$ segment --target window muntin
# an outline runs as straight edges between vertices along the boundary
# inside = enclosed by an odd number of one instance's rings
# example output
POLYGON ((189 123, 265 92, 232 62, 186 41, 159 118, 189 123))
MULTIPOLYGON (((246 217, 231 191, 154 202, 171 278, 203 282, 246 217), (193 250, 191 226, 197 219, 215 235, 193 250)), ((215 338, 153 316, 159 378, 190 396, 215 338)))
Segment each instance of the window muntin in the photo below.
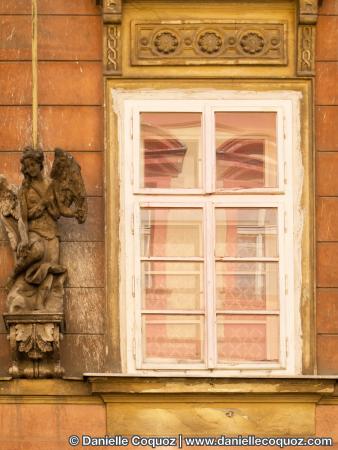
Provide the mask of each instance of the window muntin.
MULTIPOLYGON (((158 188, 140 188, 138 169, 141 141, 141 115, 150 111, 163 114, 162 122, 166 113, 163 107, 170 113, 181 110, 182 101, 153 102, 131 103, 130 113, 133 125, 132 152, 129 157, 134 163, 132 182, 126 189, 134 205, 133 216, 134 242, 136 246, 134 271, 133 292, 135 299, 135 328, 129 332, 129 345, 135 339, 132 348, 135 358, 129 357, 128 367, 136 369, 235 369, 286 369, 286 337, 292 327, 286 325, 286 309, 292 315, 292 306, 288 289, 292 284, 292 274, 286 277, 285 249, 292 254, 292 206, 291 189, 286 183, 287 164, 291 164, 292 144, 290 129, 285 129, 286 117, 291 105, 282 102, 261 101, 223 103, 221 108, 217 102, 184 102, 184 112, 201 112, 202 157, 203 177, 202 188, 158 188), (270 141, 276 140, 271 146, 269 160, 263 164, 265 181, 266 167, 273 167, 275 183, 266 183, 255 186, 217 188, 217 146, 215 124, 218 113, 234 113, 234 111, 248 114, 271 113, 270 122, 270 141), (175 211, 169 238, 170 245, 164 243, 156 245, 168 250, 154 256, 149 253, 141 255, 142 247, 139 242, 150 238, 149 211, 175 211), (187 227, 188 210, 203 210, 199 235, 191 224, 192 235, 187 227), (173 248, 184 248, 185 238, 177 239, 179 229, 185 229, 187 251, 179 252, 173 248), (239 349, 255 347, 257 353, 238 355, 239 349), (149 238, 142 237, 141 219, 147 209, 144 232, 149 238), (236 242, 225 242, 229 232, 236 233, 236 242), (160 343, 163 349, 158 353, 151 353, 150 348, 160 343), (176 344, 187 349, 180 354, 172 351, 176 344), (229 330, 234 330, 238 340, 229 338, 229 330), (181 225, 177 220, 179 208, 183 212, 181 225), (196 252, 190 250, 197 247, 203 251, 196 252), (160 339, 156 344, 156 332, 160 339), (224 233, 225 243, 220 237, 224 233), (186 338, 180 341, 180 334, 186 338), (167 345, 168 353, 163 352, 167 345)), ((154 229, 153 235, 158 237, 165 228, 162 215, 158 230, 154 229)), ((292 273, 292 257, 287 270, 292 273)))

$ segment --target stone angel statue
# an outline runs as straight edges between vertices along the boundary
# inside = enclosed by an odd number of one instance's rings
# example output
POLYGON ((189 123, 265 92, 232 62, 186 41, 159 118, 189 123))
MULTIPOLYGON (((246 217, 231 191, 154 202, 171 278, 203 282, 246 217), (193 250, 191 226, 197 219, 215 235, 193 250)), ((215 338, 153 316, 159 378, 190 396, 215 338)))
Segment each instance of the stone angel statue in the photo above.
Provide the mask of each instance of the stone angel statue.
POLYGON ((57 222, 61 216, 75 219, 80 223, 85 222, 87 214, 87 203, 85 190, 80 167, 73 157, 68 153, 60 149, 55 149, 55 156, 50 177, 45 176, 43 171, 44 155, 42 150, 25 147, 21 159, 21 171, 23 175, 23 180, 19 189, 9 184, 4 176, 0 174, 0 218, 8 235, 9 241, 15 257, 15 263, 13 271, 7 283, 7 305, 9 313, 46 312, 62 311, 63 305, 64 286, 68 270, 60 262, 60 246, 57 222))

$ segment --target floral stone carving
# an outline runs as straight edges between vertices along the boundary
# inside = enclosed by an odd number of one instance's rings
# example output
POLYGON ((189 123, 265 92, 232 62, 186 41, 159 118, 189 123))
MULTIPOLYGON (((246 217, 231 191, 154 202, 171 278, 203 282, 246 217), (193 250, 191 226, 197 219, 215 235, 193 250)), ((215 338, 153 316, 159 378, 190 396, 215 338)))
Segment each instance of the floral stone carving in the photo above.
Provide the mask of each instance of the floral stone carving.
POLYGON ((154 46, 159 53, 165 54, 167 55, 176 51, 177 48, 179 43, 178 38, 172 32, 164 31, 157 34, 154 39, 154 46))
POLYGON ((9 370, 10 375, 14 378, 23 377, 32 378, 61 377, 64 372, 60 362, 60 341, 62 337, 60 330, 63 326, 63 314, 41 313, 35 313, 31 314, 4 314, 6 326, 9 331, 9 338, 11 350, 11 366, 9 370))
POLYGON ((60 149, 55 149, 55 156, 50 177, 45 176, 43 171, 44 155, 42 151, 27 147, 23 152, 21 159, 21 169, 23 180, 20 189, 10 185, 4 176, 0 174, 0 218, 7 233, 14 256, 14 269, 7 283, 7 312, 4 317, 10 337, 12 352, 12 367, 10 371, 13 376, 28 376, 32 377, 51 376, 62 376, 59 359, 59 350, 60 328, 63 322, 63 309, 64 287, 68 269, 60 263, 60 243, 57 222, 60 217, 76 218, 79 223, 84 223, 87 215, 87 200, 80 167, 70 154, 60 149), (53 361, 53 369, 42 368, 50 357, 53 361), (25 360, 24 367, 20 367, 19 361, 25 360))
POLYGON ((264 23, 259 21, 241 20, 236 21, 217 19, 213 21, 201 20, 178 20, 145 21, 131 21, 131 65, 136 66, 144 65, 148 66, 185 65, 252 65, 286 65, 288 61, 287 52, 288 25, 286 21, 268 21, 264 23))
POLYGON ((198 40, 198 46, 202 52, 209 54, 213 54, 218 52, 221 49, 222 45, 222 39, 217 33, 213 32, 206 32, 202 34, 201 35, 198 40))
POLYGON ((243 51, 248 54, 257 54, 261 52, 263 50, 265 42, 263 37, 260 33, 254 32, 250 32, 243 35, 240 40, 240 45, 243 51))

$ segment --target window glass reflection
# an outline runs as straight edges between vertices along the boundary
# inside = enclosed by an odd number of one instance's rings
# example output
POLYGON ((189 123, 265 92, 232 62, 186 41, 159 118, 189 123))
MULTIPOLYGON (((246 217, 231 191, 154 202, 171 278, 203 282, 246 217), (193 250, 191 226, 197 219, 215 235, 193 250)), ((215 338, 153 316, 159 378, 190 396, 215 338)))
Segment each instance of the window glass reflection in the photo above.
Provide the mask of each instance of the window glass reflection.
POLYGON ((279 317, 272 315, 267 316, 259 315, 239 315, 235 316, 219 315, 217 318, 217 339, 218 363, 253 362, 277 362, 279 358, 279 317))
POLYGON ((204 317, 195 315, 143 315, 142 325, 144 334, 143 347, 144 362, 172 362, 176 363, 181 362, 203 362, 204 317))
POLYGON ((265 257, 278 257, 277 220, 277 208, 216 208, 215 214, 216 224, 216 257, 236 257, 240 258, 265 257))
POLYGON ((189 209, 181 208, 141 208, 141 255, 145 257, 198 257, 202 256, 203 250, 202 209, 193 208, 189 209))
POLYGON ((277 158, 276 135, 276 120, 277 114, 273 112, 215 112, 216 132, 216 189, 242 188, 269 188, 277 187, 277 158))
POLYGON ((202 185, 202 152, 201 113, 179 112, 144 112, 140 114, 141 118, 141 145, 140 188, 160 188, 165 189, 169 188, 184 189, 200 188, 202 185))
POLYGON ((279 304, 278 263, 246 262, 239 263, 235 262, 226 263, 222 262, 216 262, 216 302, 218 310, 279 310, 279 304))
POLYGON ((191 310, 202 309, 204 301, 203 296, 204 292, 203 285, 203 263, 174 261, 176 262, 151 261, 153 262, 142 261, 142 305, 145 310, 191 310))

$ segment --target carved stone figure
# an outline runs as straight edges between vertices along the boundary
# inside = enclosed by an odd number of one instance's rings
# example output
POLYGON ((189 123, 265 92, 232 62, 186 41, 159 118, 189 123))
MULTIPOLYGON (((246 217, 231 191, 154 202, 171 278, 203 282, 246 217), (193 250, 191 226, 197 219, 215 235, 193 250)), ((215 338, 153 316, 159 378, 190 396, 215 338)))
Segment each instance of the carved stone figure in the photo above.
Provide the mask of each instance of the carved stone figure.
POLYGON ((9 185, 4 176, 0 175, 0 216, 7 232, 12 248, 15 253, 15 266, 12 274, 7 284, 8 293, 7 304, 9 312, 48 311, 62 311, 63 287, 68 270, 60 264, 59 237, 57 222, 61 216, 77 219, 80 224, 86 220, 87 208, 85 191, 80 168, 71 155, 60 149, 55 149, 55 157, 49 180, 43 173, 43 166, 44 156, 42 151, 29 148, 25 148, 21 160, 21 170, 24 177, 22 184, 19 190, 9 185))
MULTIPOLYGON (((59 329, 63 320, 63 308, 64 286, 67 275, 67 268, 60 263, 60 246, 57 222, 60 217, 76 218, 79 223, 86 221, 87 211, 86 195, 80 167, 70 154, 60 149, 55 149, 55 157, 49 179, 43 172, 44 155, 42 150, 26 147, 23 152, 21 160, 21 171, 24 178, 19 189, 9 184, 4 176, 0 174, 0 217, 8 236, 15 258, 14 269, 7 283, 7 303, 8 313, 4 315, 6 324, 10 332, 10 338, 12 349, 12 376, 22 376, 13 352, 26 352, 28 358, 35 362, 34 368, 28 368, 23 376, 44 376, 50 372, 37 367, 36 362, 43 359, 47 353, 55 353, 59 343, 54 342, 55 335, 59 339, 59 329), (30 345, 23 345, 22 335, 26 337, 24 341, 30 345)), ((52 376, 59 376, 62 372, 58 359, 52 376)))

